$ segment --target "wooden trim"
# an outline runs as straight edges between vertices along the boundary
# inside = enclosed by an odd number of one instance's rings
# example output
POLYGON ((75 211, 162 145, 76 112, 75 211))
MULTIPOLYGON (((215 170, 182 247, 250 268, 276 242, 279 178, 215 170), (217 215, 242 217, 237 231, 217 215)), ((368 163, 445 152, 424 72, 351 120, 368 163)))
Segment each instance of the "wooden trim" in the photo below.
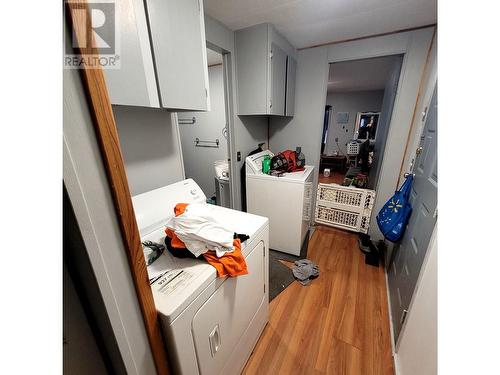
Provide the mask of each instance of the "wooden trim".
MULTIPOLYGON (((150 286, 139 233, 134 212, 122 154, 115 122, 102 68, 82 68, 81 72, 89 106, 89 110, 92 116, 95 130, 114 203, 129 264, 150 345, 157 372, 161 375, 169 375, 168 362, 158 316, 150 286)), ((91 36, 88 13, 87 0, 72 0, 66 2, 68 19, 74 31, 78 41, 82 41, 87 36, 91 36), (74 9, 85 9, 85 12, 73 12, 74 9), (86 17, 81 13, 87 13, 86 17)), ((91 43, 84 43, 88 46, 85 50, 77 48, 78 53, 91 52, 97 56, 98 52, 91 43)))
POLYGON ((401 162, 400 169, 396 186, 397 190, 401 181, 401 177, 404 167, 405 161, 409 146, 410 141, 412 137, 411 136, 415 126, 416 115, 423 88, 425 81, 425 76, 428 69, 432 49, 435 42, 436 36, 436 29, 435 27, 427 55, 426 60, 420 81, 416 100, 412 117, 411 123, 406 142, 402 160, 401 162))
POLYGON ((387 32, 375 34, 359 37, 342 40, 327 42, 300 48, 296 49, 299 51, 319 47, 349 42, 367 39, 377 37, 385 36, 399 33, 412 31, 432 27, 436 27, 438 23, 432 23, 434 24, 429 24, 421 26, 403 29, 387 32))

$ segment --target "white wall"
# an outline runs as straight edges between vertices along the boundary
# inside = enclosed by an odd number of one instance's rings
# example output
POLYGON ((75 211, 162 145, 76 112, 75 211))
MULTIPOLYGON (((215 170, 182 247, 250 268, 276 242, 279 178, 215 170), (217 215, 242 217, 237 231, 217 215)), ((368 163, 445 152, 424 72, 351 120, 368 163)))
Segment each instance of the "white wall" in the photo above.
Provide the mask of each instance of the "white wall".
POLYGON ((179 119, 196 117, 196 122, 193 124, 179 124, 179 129, 181 138, 183 158, 186 178, 193 178, 202 189, 207 197, 215 196, 214 169, 214 161, 219 160, 227 160, 228 156, 227 141, 222 134, 222 130, 226 124, 224 93, 223 72, 222 64, 208 68, 211 111, 207 112, 187 112, 178 114, 179 119), (196 139, 214 141, 219 138, 219 148, 196 147, 194 141, 196 139))
POLYGON ((74 284, 65 265, 63 265, 63 332, 65 343, 63 346, 63 373, 67 374, 82 375, 92 374, 99 375, 104 375, 108 373, 105 366, 103 357, 100 351, 84 310, 79 296, 76 291, 74 284))
POLYGON ((172 114, 166 110, 140 107, 120 106, 114 105, 113 109, 126 169, 131 194, 135 195, 182 180, 184 175, 179 137, 177 126, 172 119, 172 114))
POLYGON ((430 375, 437 374, 437 271, 437 233, 434 233, 433 237, 430 242, 426 261, 422 269, 419 282, 411 304, 406 323, 403 329, 399 343, 399 348, 395 357, 395 362, 398 375, 419 375, 423 374, 430 375))
POLYGON ((78 70, 64 70, 63 75, 64 104, 63 109, 63 176, 65 185, 75 213, 84 243, 86 248, 125 367, 128 374, 155 374, 155 367, 128 262, 108 182, 82 84, 78 70))
POLYGON ((343 154, 346 154, 346 143, 353 139, 357 113, 369 111, 377 112, 381 110, 383 95, 384 97, 384 90, 371 90, 369 91, 341 92, 333 92, 327 94, 326 104, 332 106, 333 110, 328 131, 327 144, 325 150, 325 154, 332 155, 335 151, 339 151, 343 154), (337 124, 337 112, 349 112, 349 120, 347 124, 337 124), (338 136, 338 148, 335 140, 338 136))

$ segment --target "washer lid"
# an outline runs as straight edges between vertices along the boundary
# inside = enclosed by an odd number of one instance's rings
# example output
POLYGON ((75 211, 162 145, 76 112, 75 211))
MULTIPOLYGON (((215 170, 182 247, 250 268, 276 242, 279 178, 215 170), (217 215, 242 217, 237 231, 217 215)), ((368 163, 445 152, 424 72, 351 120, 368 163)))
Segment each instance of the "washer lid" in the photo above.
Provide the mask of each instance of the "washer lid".
MULTIPOLYGON (((166 249, 163 255, 152 264, 147 267, 149 278, 165 274, 152 285, 153 294, 157 311, 165 316, 168 322, 172 322, 210 283, 217 279, 215 268, 203 260, 187 258, 175 258, 166 249)), ((267 218, 222 207, 209 205, 212 214, 220 224, 237 233, 250 235, 250 239, 242 244, 242 250, 245 258, 250 250, 247 246, 269 222, 267 218)), ((163 225, 152 232, 142 237, 142 241, 150 240, 159 243, 164 243, 165 234, 163 225)))
POLYGON ((141 236, 142 237, 162 226, 166 223, 168 219, 174 215, 174 208, 177 203, 202 203, 206 202, 206 197, 201 189, 193 179, 187 179, 182 181, 156 189, 137 195, 132 198, 136 219, 141 236))
POLYGON ((249 174, 255 174, 262 173, 262 162, 266 156, 268 156, 272 158, 274 155, 270 150, 265 150, 258 153, 249 156, 245 158, 246 168, 246 173, 249 174))
POLYGON ((308 166, 306 165, 304 170, 300 171, 285 173, 279 177, 265 174, 261 172, 254 174, 247 174, 247 178, 254 178, 270 180, 279 181, 283 181, 295 183, 304 183, 313 171, 315 166, 308 166))

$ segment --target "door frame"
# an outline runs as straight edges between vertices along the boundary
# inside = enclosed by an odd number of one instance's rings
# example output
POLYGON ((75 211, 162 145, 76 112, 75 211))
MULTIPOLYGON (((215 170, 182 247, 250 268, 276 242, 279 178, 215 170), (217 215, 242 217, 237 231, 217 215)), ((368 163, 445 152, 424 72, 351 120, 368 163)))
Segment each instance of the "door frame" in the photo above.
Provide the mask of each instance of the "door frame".
MULTIPOLYGON (((415 119, 418 101, 424 80, 423 76, 428 62, 436 32, 436 26, 405 32, 324 46, 327 50, 328 72, 329 64, 348 61, 395 55, 403 55, 403 59, 397 91, 391 116, 386 144, 378 179, 375 189, 377 193, 373 211, 378 212, 396 189, 402 172, 407 148, 407 143, 412 131, 412 124, 415 119), (398 126, 392 126, 397 122, 398 126), (409 107, 408 103, 413 103, 409 107)), ((376 225, 376 215, 371 216, 369 234, 376 240, 382 240, 383 236, 376 225)))
MULTIPOLYGON (((80 71, 82 87, 87 99, 86 103, 94 128, 96 138, 100 151, 100 161, 105 169, 109 190, 112 197, 116 217, 129 265, 130 273, 134 286, 144 325, 155 367, 158 374, 169 375, 169 368, 167 356, 159 319, 149 281, 138 228, 135 216, 116 125, 106 84, 103 71, 100 67, 88 68, 85 64, 80 71)), ((72 0, 65 2, 67 25, 79 41, 86 40, 88 35, 93 38, 88 20, 90 20, 87 0, 72 0), (82 12, 71 12, 72 9, 85 10, 82 12)), ((68 144, 64 142, 69 181, 74 185, 80 185, 71 157, 71 151, 68 144)), ((79 54, 86 52, 98 56, 98 50, 92 47, 87 47, 85 51, 78 47, 74 50, 79 54)), ((87 42, 78 44, 85 46, 87 42)), ((83 189, 79 186, 75 190, 83 189)))
POLYGON ((238 120, 236 113, 236 92, 235 55, 234 32, 230 30, 217 20, 205 14, 205 26, 206 46, 211 49, 220 53, 223 55, 223 69, 225 93, 226 118, 228 129, 228 147, 230 176, 231 206, 232 209, 241 210, 241 189, 238 170, 238 160, 235 130, 235 124, 238 120))
MULTIPOLYGON (((210 42, 207 37, 205 47, 222 55, 224 102, 224 106, 227 131, 227 136, 226 140, 227 144, 227 154, 226 159, 228 160, 230 176, 229 182, 230 194, 230 208, 234 210, 235 194, 234 186, 236 177, 235 168, 231 154, 236 153, 234 143, 234 121, 233 117, 234 113, 232 103, 233 103, 234 93, 231 78, 231 70, 232 52, 210 42)), ((180 127, 178 113, 174 111, 172 119, 175 125, 177 141, 180 146, 180 161, 182 169, 182 173, 184 180, 186 177, 185 167, 182 149, 183 147, 180 132, 180 127)))
POLYGON ((235 148, 234 125, 234 113, 233 108, 234 96, 234 92, 231 78, 232 76, 232 67, 233 53, 217 44, 210 41, 207 36, 206 41, 206 47, 222 55, 222 59, 224 95, 225 119, 226 119, 227 135, 226 141, 227 143, 227 157, 229 168, 230 208, 234 209, 235 195, 235 191, 234 187, 236 183, 236 165, 233 161, 232 155, 236 153, 235 148))

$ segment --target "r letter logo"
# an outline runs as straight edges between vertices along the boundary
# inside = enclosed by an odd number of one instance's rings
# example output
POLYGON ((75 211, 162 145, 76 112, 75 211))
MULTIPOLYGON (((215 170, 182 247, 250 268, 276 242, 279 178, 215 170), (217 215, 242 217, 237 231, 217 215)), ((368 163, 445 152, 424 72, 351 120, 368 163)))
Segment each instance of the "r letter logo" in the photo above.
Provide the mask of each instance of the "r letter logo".
POLYGON ((64 67, 72 69, 87 68, 92 68, 115 69, 119 68, 120 55, 118 55, 119 39, 118 23, 116 21, 116 8, 114 0, 87 1, 87 4, 73 0, 66 0, 66 7, 73 21, 72 32, 72 41, 71 46, 74 51, 66 51, 64 58, 64 67))

